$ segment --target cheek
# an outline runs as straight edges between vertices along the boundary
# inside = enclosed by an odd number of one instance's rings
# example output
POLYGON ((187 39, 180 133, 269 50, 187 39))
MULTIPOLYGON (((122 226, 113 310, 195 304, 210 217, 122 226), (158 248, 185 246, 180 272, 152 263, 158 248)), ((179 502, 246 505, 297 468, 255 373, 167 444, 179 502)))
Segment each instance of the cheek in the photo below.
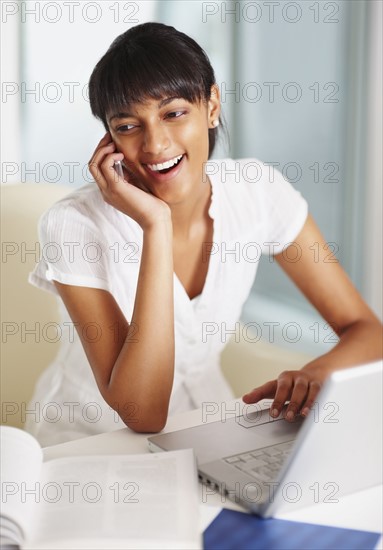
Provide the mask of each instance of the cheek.
POLYGON ((195 153, 199 155, 202 155, 207 158, 208 153, 209 143, 208 126, 205 120, 200 120, 199 122, 188 126, 181 133, 182 137, 182 141, 187 148, 189 153, 195 153))
POLYGON ((137 159, 138 149, 137 145, 134 140, 131 139, 127 140, 123 138, 115 138, 114 141, 119 152, 123 153, 126 160, 133 162, 137 159))
POLYGON ((124 145, 124 140, 119 136, 110 132, 111 134, 112 139, 115 145, 118 152, 125 153, 126 147, 125 143, 124 145))

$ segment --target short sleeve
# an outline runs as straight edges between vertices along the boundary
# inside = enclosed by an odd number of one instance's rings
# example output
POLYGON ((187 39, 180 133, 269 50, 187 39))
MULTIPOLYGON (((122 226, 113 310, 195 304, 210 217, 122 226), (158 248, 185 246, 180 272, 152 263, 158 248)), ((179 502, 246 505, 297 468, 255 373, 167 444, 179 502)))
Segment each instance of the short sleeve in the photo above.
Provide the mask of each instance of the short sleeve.
POLYGON ((303 227, 308 215, 308 204, 299 191, 294 188, 292 184, 288 182, 278 170, 274 169, 271 171, 268 166, 265 171, 262 183, 258 189, 260 192, 258 198, 258 203, 261 207, 260 215, 263 220, 263 243, 262 254, 274 255, 282 252, 284 248, 294 241, 303 227))
POLYGON ((102 237, 101 230, 92 219, 91 214, 81 202, 77 205, 73 203, 68 203, 64 201, 55 205, 43 214, 39 221, 38 227, 40 246, 40 258, 33 271, 29 276, 29 282, 38 287, 58 294, 52 280, 65 284, 109 290, 107 267, 108 263, 107 256, 108 248, 102 237))

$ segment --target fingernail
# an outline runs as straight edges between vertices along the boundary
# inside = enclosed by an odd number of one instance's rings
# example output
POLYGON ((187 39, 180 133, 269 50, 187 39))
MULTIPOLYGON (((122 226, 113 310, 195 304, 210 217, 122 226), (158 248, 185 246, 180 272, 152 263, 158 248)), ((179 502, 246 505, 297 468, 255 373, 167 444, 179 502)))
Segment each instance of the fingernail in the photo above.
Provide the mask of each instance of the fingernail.
POLYGON ((271 410, 271 414, 273 417, 277 417, 279 414, 279 413, 278 409, 275 408, 271 410))
POLYGON ((307 416, 309 412, 309 408, 305 407, 301 412, 302 417, 303 416, 307 416))
POLYGON ((293 420, 294 416, 294 415, 293 411, 288 411, 286 415, 286 419, 289 420, 293 420))

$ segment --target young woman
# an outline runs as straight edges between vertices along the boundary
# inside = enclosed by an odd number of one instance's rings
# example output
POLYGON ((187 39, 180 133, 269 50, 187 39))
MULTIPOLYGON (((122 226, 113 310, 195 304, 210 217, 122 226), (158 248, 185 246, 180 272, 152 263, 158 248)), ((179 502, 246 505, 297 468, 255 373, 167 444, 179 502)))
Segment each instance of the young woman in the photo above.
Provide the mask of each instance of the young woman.
POLYGON ((57 360, 43 373, 33 400, 40 405, 40 420, 27 426, 46 445, 127 425, 137 432, 157 432, 164 427, 168 414, 197 407, 203 402, 228 400, 233 396, 220 371, 219 357, 224 345, 219 329, 233 327, 253 284, 258 264, 252 254, 224 260, 217 250, 235 243, 267 253, 272 248, 275 259, 339 335, 339 343, 329 352, 306 365, 300 370, 289 371, 243 397, 247 403, 273 397, 272 414, 278 415, 285 401, 290 401, 286 415, 288 421, 298 414, 306 415, 325 379, 333 370, 374 360, 381 354, 380 323, 360 297, 338 263, 323 262, 328 252, 319 230, 307 212, 307 203, 278 172, 272 182, 264 172, 256 182, 247 176, 257 159, 210 161, 220 122, 220 99, 214 73, 206 54, 191 38, 169 26, 150 22, 130 29, 116 39, 94 69, 90 79, 90 101, 93 114, 103 122, 106 131, 88 165, 96 183, 83 186, 52 207, 40 221, 41 244, 57 243, 61 252, 50 259, 47 253, 31 276, 31 282, 57 293, 61 298, 67 335, 57 360), (323 255, 315 263, 310 246, 315 242, 323 255), (116 161, 122 161, 123 171, 119 176, 115 168, 116 161), (302 253, 298 262, 287 261, 296 256, 297 246, 302 253), (294 254, 282 250, 291 242, 294 254), (218 328, 208 335, 206 326, 218 328))

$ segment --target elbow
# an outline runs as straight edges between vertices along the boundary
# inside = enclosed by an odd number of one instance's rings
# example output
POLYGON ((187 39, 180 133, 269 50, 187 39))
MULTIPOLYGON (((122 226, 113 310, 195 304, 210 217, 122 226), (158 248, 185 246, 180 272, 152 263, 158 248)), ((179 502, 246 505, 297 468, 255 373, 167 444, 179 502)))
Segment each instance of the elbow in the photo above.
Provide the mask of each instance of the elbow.
POLYGON ((168 412, 166 406, 166 410, 159 411, 152 408, 146 408, 146 410, 142 410, 137 414, 135 418, 129 417, 121 417, 125 424, 133 431, 137 433, 157 433, 163 430, 166 424, 167 420, 168 412))
POLYGON ((144 405, 137 402, 126 402, 122 404, 119 402, 115 402, 111 403, 109 400, 109 405, 116 411, 123 422, 133 431, 137 433, 158 433, 165 427, 168 415, 168 404, 156 407, 144 405))
POLYGON ((148 420, 137 421, 139 422, 124 421, 127 426, 133 431, 137 433, 157 433, 163 430, 166 424, 166 419, 163 421, 158 421, 158 419, 146 419, 148 420))
POLYGON ((111 408, 115 410, 125 425, 135 432, 140 433, 157 433, 164 429, 167 422, 171 388, 161 388, 162 391, 149 391, 147 384, 143 389, 139 384, 127 391, 121 386, 117 388, 115 385, 110 385, 107 393, 104 397, 111 408))

